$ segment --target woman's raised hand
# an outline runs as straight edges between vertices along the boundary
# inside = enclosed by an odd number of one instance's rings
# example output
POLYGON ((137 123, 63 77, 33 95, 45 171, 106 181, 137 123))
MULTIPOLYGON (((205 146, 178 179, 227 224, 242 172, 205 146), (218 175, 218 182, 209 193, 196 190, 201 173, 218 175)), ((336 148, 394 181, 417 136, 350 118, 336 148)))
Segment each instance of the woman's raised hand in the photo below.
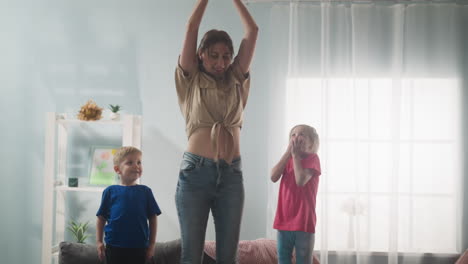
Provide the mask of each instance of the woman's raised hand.
POLYGON ((295 137, 297 138, 292 138, 290 143, 291 147, 291 154, 293 157, 297 157, 301 155, 304 150, 304 142, 301 137, 295 137))
POLYGON ((197 46, 197 40, 199 27, 205 11, 208 1, 209 0, 198 0, 190 16, 186 26, 186 31, 182 50, 180 56, 179 63, 183 70, 190 73, 197 65, 197 56, 196 52, 197 46))

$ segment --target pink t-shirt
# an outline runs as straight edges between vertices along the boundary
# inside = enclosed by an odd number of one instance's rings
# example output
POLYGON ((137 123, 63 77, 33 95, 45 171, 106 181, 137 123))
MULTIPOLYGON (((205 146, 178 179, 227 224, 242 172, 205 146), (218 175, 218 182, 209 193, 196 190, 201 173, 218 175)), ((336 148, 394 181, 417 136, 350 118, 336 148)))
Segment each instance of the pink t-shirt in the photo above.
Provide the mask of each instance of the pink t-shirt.
POLYGON ((319 183, 319 176, 321 173, 320 162, 317 154, 311 154, 301 160, 302 168, 306 168, 314 170, 313 177, 303 186, 298 186, 296 183, 292 158, 289 159, 283 173, 280 186, 276 215, 273 227, 278 230, 287 231, 301 231, 311 233, 315 233, 316 217, 316 211, 315 213, 317 191, 319 183))

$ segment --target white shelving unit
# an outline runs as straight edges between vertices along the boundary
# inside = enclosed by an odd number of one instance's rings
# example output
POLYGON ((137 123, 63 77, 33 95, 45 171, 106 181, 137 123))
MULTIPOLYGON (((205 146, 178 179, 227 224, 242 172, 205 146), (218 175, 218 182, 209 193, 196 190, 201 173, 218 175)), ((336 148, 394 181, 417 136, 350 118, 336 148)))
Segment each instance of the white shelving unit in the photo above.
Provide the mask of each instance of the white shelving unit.
POLYGON ((63 242, 66 228, 65 208, 67 193, 74 192, 102 192, 105 187, 84 186, 86 187, 67 187, 67 155, 68 131, 70 127, 79 128, 83 125, 91 124, 102 126, 116 126, 120 128, 122 132, 122 146, 133 146, 141 148, 141 128, 142 124, 141 116, 133 115, 122 115, 120 121, 105 120, 93 121, 83 121, 75 119, 67 119, 64 114, 59 114, 52 112, 48 112, 46 118, 44 179, 43 196, 42 255, 42 264, 52 264, 53 256, 58 254, 58 244, 53 245, 54 241, 63 242))

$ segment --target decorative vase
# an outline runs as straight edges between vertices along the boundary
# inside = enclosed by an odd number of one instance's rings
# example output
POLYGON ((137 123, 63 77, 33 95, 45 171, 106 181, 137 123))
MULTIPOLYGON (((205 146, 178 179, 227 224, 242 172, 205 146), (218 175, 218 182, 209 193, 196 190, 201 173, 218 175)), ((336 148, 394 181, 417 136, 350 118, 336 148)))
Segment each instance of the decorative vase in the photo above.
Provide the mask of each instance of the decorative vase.
POLYGON ((120 113, 115 112, 111 112, 110 115, 110 119, 113 120, 118 121, 120 118, 120 113))

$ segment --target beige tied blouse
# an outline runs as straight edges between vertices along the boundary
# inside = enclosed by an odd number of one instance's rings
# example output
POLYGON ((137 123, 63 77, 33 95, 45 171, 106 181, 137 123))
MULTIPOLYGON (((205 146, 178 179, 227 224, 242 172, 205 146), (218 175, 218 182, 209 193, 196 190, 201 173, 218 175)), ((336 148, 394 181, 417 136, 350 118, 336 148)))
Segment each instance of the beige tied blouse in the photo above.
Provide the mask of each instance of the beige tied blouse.
MULTIPOLYGON (((243 74, 236 58, 226 71, 224 80, 217 80, 212 77, 198 68, 191 73, 186 73, 179 64, 175 72, 175 79, 176 87, 180 109, 186 121, 186 131, 188 139, 197 128, 206 127, 211 127, 211 145, 215 155, 215 159, 218 160, 218 139, 221 128, 225 129, 230 135, 231 144, 224 147, 233 147, 233 128, 238 127, 242 128, 243 118, 243 111, 247 101, 250 85, 250 79, 249 74, 243 74)), ((234 156, 233 148, 226 158, 226 161, 231 162, 234 156)))

